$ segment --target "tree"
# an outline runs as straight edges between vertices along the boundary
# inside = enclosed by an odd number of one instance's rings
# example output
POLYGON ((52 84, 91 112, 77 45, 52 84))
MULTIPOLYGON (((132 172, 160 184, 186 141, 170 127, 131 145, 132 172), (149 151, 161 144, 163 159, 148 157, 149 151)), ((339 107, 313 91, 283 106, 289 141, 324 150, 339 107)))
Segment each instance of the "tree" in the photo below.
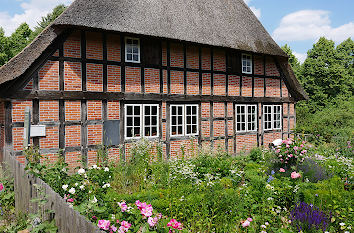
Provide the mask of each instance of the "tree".
POLYGON ((296 57, 293 53, 293 52, 288 44, 285 44, 285 45, 281 47, 285 53, 289 56, 289 62, 293 69, 297 77, 299 77, 300 73, 300 69, 301 67, 300 63, 296 57))
POLYGON ((24 23, 20 25, 16 30, 9 38, 10 47, 11 53, 11 57, 15 56, 17 54, 23 50, 30 42, 30 36, 32 32, 27 23, 24 23))
POLYGON ((343 62, 340 62, 338 51, 336 50, 334 41, 325 39, 322 36, 312 49, 308 51, 308 56, 303 65, 301 71, 302 71, 301 80, 307 93, 308 93, 311 101, 314 105, 314 107, 322 107, 334 100, 336 97, 343 96, 350 96, 350 75, 343 62))
POLYGON ((49 25, 58 17, 63 13, 66 8, 66 6, 62 4, 55 7, 52 12, 43 17, 42 18, 40 22, 38 22, 38 24, 34 29, 34 31, 31 36, 31 39, 33 39, 39 34, 49 25))
POLYGON ((4 64, 10 59, 11 55, 10 49, 9 42, 8 38, 5 36, 3 28, 0 27, 0 66, 4 64))

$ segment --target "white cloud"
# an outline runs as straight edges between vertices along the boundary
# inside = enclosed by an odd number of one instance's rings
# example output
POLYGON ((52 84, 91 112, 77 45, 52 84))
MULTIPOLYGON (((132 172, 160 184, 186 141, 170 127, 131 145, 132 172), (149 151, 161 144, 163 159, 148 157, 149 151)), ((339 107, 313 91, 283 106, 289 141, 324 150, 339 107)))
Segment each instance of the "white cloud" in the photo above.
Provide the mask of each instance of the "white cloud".
POLYGON ((307 53, 298 53, 294 51, 293 52, 293 53, 297 59, 298 59, 300 63, 302 63, 306 60, 307 56, 307 53))
POLYGON ((321 10, 302 10, 289 14, 282 18, 280 25, 273 33, 273 37, 278 41, 294 41, 313 40, 317 40, 319 37, 324 36, 337 42, 341 42, 349 37, 354 37, 354 21, 337 27, 331 27, 330 12, 321 10))
POLYGON ((11 15, 7 12, 0 12, 0 27, 3 27, 7 36, 14 32, 19 25, 24 22, 28 23, 31 28, 33 28, 38 24, 36 23, 42 19, 40 18, 51 12, 54 7, 61 4, 69 5, 74 0, 29 0, 28 2, 24 2, 20 5, 24 12, 20 14, 11 15))
POLYGON ((261 9, 259 8, 254 7, 256 6, 250 6, 250 2, 253 0, 244 0, 244 1, 248 6, 249 4, 249 6, 252 11, 256 16, 259 20, 261 17, 261 9))

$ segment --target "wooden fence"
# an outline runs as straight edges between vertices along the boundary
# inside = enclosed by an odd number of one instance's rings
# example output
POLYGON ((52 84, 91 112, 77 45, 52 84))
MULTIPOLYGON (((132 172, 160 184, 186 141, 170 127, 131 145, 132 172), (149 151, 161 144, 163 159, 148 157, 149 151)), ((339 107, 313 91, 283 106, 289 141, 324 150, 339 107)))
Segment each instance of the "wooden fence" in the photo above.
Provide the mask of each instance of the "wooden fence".
POLYGON ((6 172, 10 172, 14 179, 14 184, 16 207, 16 212, 27 213, 43 213, 46 219, 55 219, 55 221, 60 233, 99 233, 101 231, 83 216, 78 212, 73 209, 55 192, 42 180, 32 175, 27 174, 22 164, 17 161, 14 157, 5 153, 3 162, 7 168, 6 172), (32 199, 41 198, 41 191, 46 197, 48 201, 43 207, 39 209, 38 204, 31 202, 32 199), (46 210, 51 210, 54 212, 49 215, 46 210), (37 187, 41 188, 39 193, 37 187))

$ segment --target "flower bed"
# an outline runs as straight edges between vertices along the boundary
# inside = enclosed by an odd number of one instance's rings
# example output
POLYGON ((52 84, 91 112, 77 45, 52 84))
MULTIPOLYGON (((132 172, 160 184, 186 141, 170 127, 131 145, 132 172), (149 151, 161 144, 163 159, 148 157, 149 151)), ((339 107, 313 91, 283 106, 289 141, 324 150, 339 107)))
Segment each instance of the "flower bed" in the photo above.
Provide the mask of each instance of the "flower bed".
MULTIPOLYGON (((128 163, 109 164, 105 161, 98 161, 97 165, 77 170, 75 174, 68 175, 65 164, 60 160, 54 165, 46 165, 30 162, 28 166, 30 171, 41 177, 48 183, 73 207, 106 232, 263 232, 297 232, 301 229, 305 229, 309 232, 351 232, 353 213, 352 207, 353 185, 353 159, 338 155, 336 161, 330 156, 319 157, 317 148, 309 146, 306 142, 286 140, 278 147, 268 151, 253 150, 248 157, 232 157, 220 152, 213 153, 209 151, 201 150, 196 158, 166 161, 150 157, 152 145, 143 140, 136 143, 132 150, 132 160, 128 163), (304 216, 310 211, 302 206, 313 206, 313 213, 321 214, 322 218, 314 220, 304 216), (343 170, 343 162, 348 167, 343 170), (312 166, 306 166, 307 162, 312 166)), ((38 160, 39 154, 32 150, 29 156, 38 160)))

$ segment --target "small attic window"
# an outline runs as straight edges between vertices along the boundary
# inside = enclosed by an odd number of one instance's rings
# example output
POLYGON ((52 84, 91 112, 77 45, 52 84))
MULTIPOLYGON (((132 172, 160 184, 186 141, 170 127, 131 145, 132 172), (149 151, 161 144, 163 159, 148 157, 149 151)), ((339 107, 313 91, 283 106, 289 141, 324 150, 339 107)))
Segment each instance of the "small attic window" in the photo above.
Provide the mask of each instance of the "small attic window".
POLYGON ((140 63, 140 40, 137 38, 126 37, 125 40, 125 61, 127 62, 140 63))
POLYGON ((248 54, 242 54, 242 72, 247 74, 251 74, 252 72, 252 56, 248 54))

